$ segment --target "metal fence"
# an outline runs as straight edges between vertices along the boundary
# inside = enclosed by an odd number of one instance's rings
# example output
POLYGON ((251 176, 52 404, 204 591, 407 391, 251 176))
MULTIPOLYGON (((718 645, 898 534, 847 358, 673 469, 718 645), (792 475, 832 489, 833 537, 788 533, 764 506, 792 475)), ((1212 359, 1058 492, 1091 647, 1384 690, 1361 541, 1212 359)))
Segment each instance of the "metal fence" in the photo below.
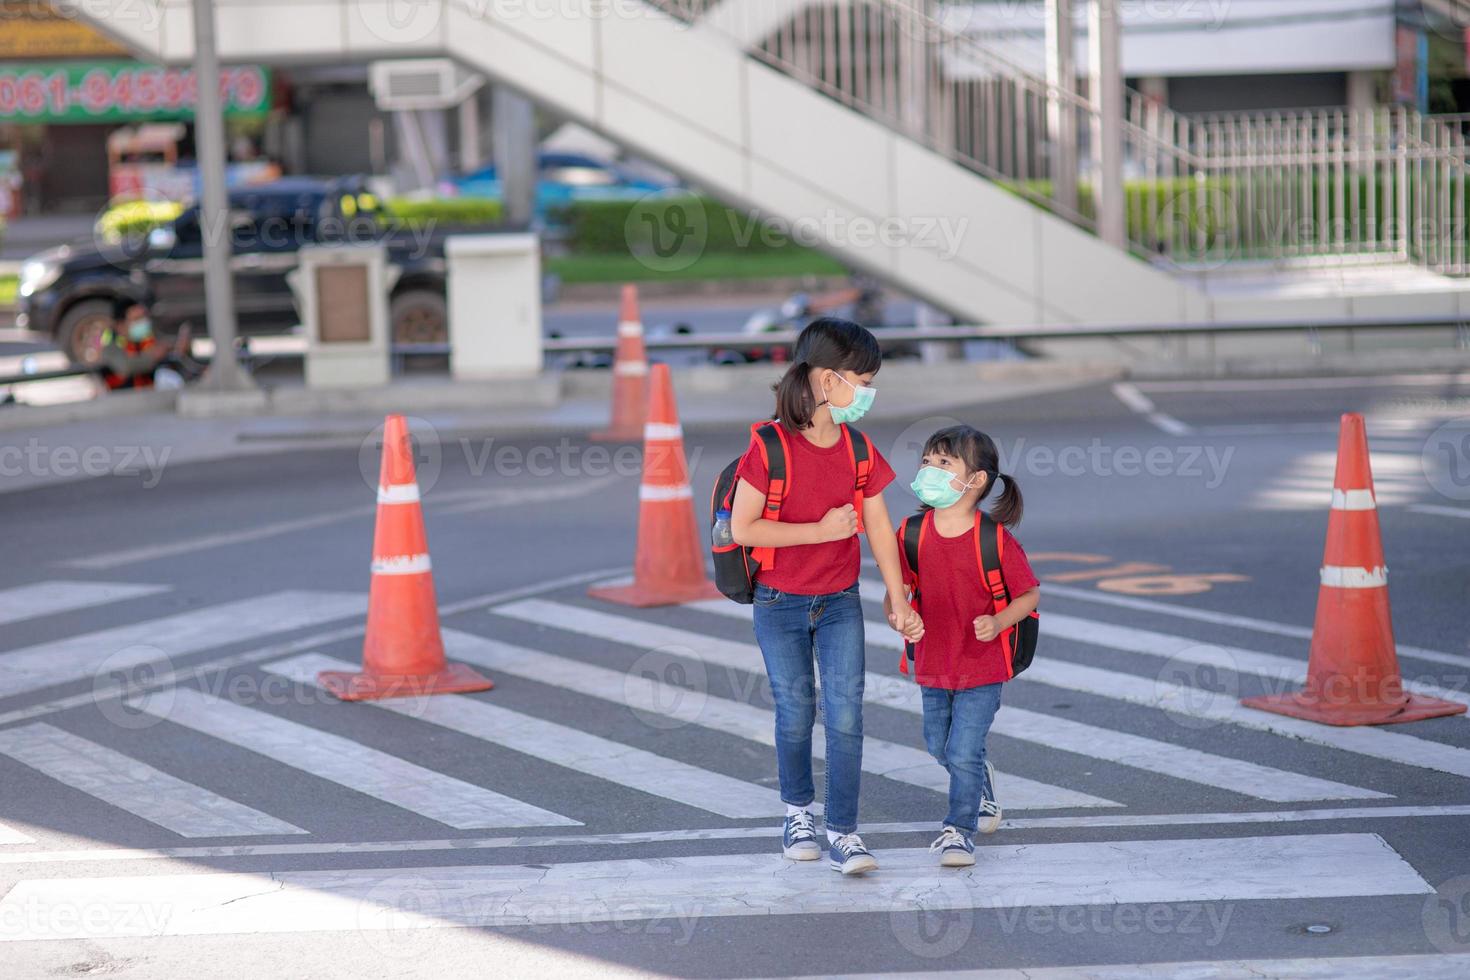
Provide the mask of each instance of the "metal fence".
MULTIPOLYGON (((1343 108, 1185 116, 1131 88, 1125 92, 1124 150, 1127 241, 1135 253, 1186 266, 1244 260, 1412 263, 1444 274, 1470 275, 1465 218, 1466 144, 1463 122, 1424 116, 1407 107, 1343 108)), ((647 0, 673 16, 724 36, 747 53, 1086 229, 1096 230, 1088 147, 1099 112, 1084 95, 1055 86, 940 18, 943 5, 923 0, 855 0, 812 4, 798 0, 647 0)))

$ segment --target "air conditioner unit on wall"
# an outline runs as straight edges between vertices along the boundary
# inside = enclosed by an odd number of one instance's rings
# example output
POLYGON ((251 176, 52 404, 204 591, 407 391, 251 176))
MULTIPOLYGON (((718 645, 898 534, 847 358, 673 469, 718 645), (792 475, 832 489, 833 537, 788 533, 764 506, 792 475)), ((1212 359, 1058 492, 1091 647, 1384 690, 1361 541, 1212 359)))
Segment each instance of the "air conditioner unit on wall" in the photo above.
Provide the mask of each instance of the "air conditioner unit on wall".
POLYGON ((370 68, 370 87, 380 110, 391 111, 449 108, 460 104, 483 85, 484 78, 463 68, 450 59, 406 59, 371 63, 370 68))

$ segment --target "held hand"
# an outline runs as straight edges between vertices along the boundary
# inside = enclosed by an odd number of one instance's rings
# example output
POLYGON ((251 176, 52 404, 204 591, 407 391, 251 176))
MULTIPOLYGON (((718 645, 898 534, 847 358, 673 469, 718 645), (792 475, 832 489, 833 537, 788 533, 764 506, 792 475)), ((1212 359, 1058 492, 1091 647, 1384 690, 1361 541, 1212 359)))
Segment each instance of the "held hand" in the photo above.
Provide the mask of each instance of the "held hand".
POLYGON ((924 627, 920 615, 906 602, 901 602, 896 604, 889 617, 890 625, 904 636, 905 640, 909 642, 918 642, 924 634, 924 627))
POLYGON ((976 640, 989 641, 995 639, 1001 631, 999 621, 993 616, 978 616, 973 622, 976 640))
POLYGON ((818 528, 821 542, 843 541, 856 535, 857 522, 855 509, 851 503, 840 507, 830 509, 819 523, 818 528))

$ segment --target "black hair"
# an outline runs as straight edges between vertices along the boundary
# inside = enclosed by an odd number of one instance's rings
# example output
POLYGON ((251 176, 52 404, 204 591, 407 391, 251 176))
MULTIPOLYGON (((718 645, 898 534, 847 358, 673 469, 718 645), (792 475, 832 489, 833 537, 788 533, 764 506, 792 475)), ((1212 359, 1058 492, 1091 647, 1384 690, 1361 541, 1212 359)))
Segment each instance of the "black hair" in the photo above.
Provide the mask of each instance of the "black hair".
POLYGON ((929 437, 924 446, 922 455, 940 454, 958 459, 963 462, 971 473, 984 472, 987 476, 987 483, 976 504, 978 510, 982 501, 991 493, 997 480, 1004 481, 1005 487, 991 512, 993 519, 1009 528, 1020 524, 1024 505, 1022 495, 1014 478, 999 471, 999 454, 994 440, 988 435, 970 426, 961 424, 941 429, 929 437))
POLYGON ((882 357, 878 342, 868 330, 853 321, 834 317, 821 317, 811 322, 800 334, 795 345, 792 363, 783 377, 773 387, 776 397, 775 417, 793 431, 810 427, 814 413, 819 406, 814 397, 809 378, 812 370, 850 371, 860 375, 876 372, 881 367, 882 357))

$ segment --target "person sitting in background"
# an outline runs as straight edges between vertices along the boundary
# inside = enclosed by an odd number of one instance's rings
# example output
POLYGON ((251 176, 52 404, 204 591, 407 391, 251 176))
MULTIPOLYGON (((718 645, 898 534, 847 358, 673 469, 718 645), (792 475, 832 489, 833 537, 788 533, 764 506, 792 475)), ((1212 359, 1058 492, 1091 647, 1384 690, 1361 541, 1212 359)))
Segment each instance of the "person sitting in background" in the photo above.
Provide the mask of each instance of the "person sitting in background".
POLYGON ((146 307, 137 303, 127 306, 119 323, 104 334, 101 352, 102 377, 110 390, 155 387, 177 390, 193 372, 187 361, 191 333, 187 326, 183 327, 173 345, 161 343, 155 335, 146 307))

